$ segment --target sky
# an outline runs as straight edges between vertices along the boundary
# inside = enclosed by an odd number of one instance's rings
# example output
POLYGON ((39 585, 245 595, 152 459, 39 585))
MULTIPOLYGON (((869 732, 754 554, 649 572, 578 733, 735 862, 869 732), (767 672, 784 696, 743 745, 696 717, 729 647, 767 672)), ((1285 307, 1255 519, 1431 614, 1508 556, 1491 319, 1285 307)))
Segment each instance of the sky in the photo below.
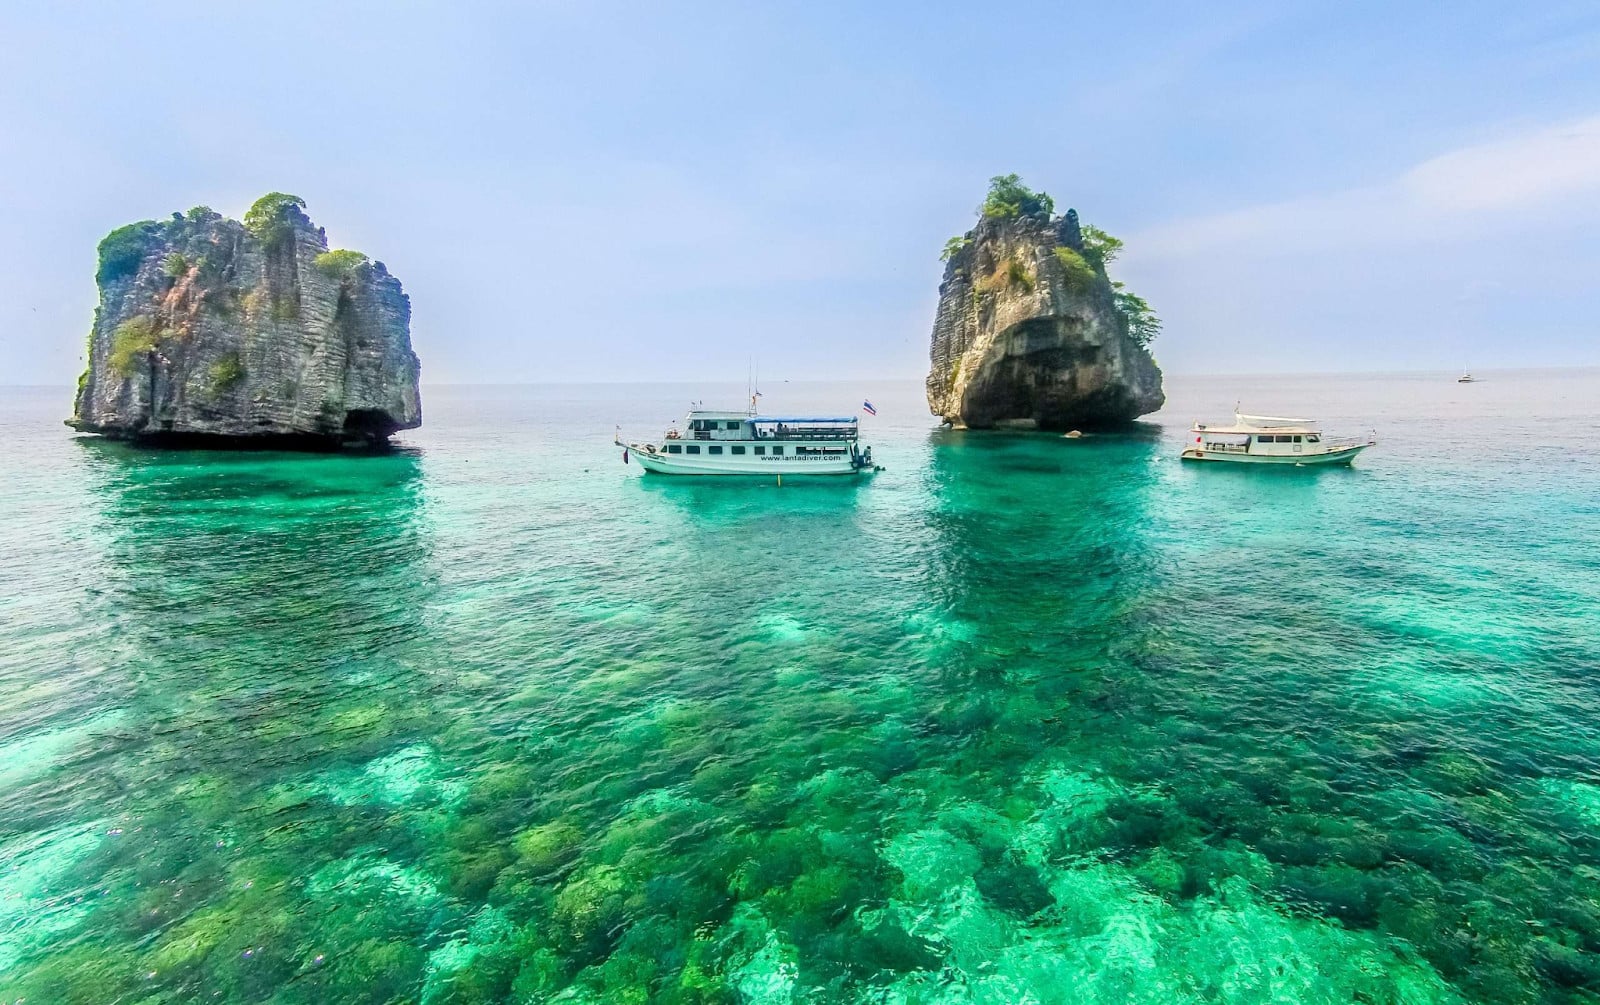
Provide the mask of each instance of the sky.
POLYGON ((1169 373, 1254 373, 1597 365, 1600 346, 1600 4, 1475 2, 967 3, 372 3, 2 4, 0 16, 0 384, 71 384, 80 370, 95 303, 95 244, 112 227, 204 204, 236 217, 268 190, 299 194, 332 243, 380 258, 406 285, 425 382, 742 381, 751 360, 771 379, 922 377, 925 372, 945 239, 970 227, 990 176, 1013 172, 1127 243, 1111 272, 1149 300, 1166 325, 1153 351, 1169 373))

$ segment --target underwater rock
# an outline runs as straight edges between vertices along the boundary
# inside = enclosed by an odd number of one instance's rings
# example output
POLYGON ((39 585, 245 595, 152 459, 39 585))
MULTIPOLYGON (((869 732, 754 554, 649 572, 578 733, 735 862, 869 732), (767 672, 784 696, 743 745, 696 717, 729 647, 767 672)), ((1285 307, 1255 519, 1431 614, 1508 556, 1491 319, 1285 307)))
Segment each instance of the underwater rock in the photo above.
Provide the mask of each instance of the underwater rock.
POLYGON ((1049 197, 1021 189, 1027 196, 1022 205, 1001 203, 996 211, 994 189, 975 227, 949 244, 932 337, 931 366, 925 387, 931 412, 956 427, 1073 429, 1117 426, 1159 409, 1165 401, 1160 370, 1144 344, 1152 336, 1140 333, 1142 324, 1156 324, 1146 305, 1111 282, 1104 268, 1112 254, 1086 241, 1074 210, 1053 219, 1049 197))
POLYGON ((383 264, 354 251, 330 250, 323 230, 312 225, 299 198, 273 193, 256 202, 241 224, 201 206, 162 222, 147 221, 116 229, 99 244, 99 300, 70 426, 82 431, 150 442, 218 441, 226 445, 322 446, 381 443, 396 431, 420 426, 419 362, 409 343, 409 298, 383 264))

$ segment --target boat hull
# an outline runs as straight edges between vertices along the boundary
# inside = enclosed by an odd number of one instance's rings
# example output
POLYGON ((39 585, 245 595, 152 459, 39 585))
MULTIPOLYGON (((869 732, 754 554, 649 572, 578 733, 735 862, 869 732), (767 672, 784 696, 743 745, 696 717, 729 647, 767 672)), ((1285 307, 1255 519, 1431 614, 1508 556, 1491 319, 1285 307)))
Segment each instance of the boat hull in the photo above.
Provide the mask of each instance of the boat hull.
POLYGON ((1362 451, 1373 445, 1369 443, 1313 454, 1255 454, 1219 451, 1209 451, 1190 448, 1182 451, 1181 459, 1189 461, 1218 462, 1282 466, 1349 466, 1362 451))
POLYGON ((857 475, 872 469, 855 465, 847 454, 843 458, 798 456, 734 457, 668 455, 629 446, 630 459, 638 461, 644 471, 655 474, 685 476, 740 477, 775 478, 779 476, 808 477, 823 476, 840 477, 857 475))

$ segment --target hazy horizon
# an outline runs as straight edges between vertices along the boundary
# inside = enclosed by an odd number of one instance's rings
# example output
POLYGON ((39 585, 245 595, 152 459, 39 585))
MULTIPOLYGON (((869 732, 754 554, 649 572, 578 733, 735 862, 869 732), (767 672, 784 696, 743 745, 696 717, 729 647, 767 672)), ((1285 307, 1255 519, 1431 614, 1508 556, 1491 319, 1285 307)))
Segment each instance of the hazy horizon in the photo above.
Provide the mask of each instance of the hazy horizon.
POLYGON ((1377 4, 1234 4, 1182 12, 1152 3, 1079 13, 1035 12, 1026 31, 1032 55, 1018 59, 1015 20, 959 6, 672 5, 649 9, 553 5, 281 6, 265 10, 93 4, 69 20, 44 7, 0 12, 12 56, 0 70, 0 208, 9 224, 0 238, 0 382, 63 386, 77 377, 94 305, 94 246, 112 227, 205 204, 235 218, 270 189, 300 194, 332 243, 385 261, 413 299, 413 338, 427 383, 552 383, 738 379, 753 354, 768 375, 821 380, 925 372, 945 238, 969 228, 989 176, 1011 172, 1128 242, 1112 274, 1149 299, 1166 326, 1153 351, 1175 375, 1537 368, 1600 364, 1600 104, 1593 87, 1600 14, 1591 4, 1551 4, 1516 16, 1489 2, 1400 10, 1377 4))

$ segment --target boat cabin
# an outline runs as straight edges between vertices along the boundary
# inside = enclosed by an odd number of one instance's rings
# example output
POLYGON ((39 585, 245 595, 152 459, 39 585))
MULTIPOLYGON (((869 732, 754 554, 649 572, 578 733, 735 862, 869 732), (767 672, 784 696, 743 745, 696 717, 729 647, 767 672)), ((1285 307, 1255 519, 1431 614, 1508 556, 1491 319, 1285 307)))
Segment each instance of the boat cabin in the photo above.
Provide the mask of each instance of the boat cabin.
POLYGON ((1320 432, 1305 431, 1271 433, 1239 430, 1233 427, 1208 427, 1200 426, 1195 429, 1198 446, 1207 451, 1226 453, 1241 453, 1286 455, 1305 452, 1309 447, 1313 453, 1319 451, 1322 438, 1320 432))
POLYGON ((827 418, 754 416, 746 413, 691 411, 687 419, 689 440, 825 440, 854 440, 860 436, 856 417, 831 417, 827 418))
POLYGON ((1286 419, 1236 415, 1236 424, 1228 426, 1210 426, 1198 423, 1193 427, 1194 440, 1189 447, 1208 452, 1276 456, 1289 456, 1305 453, 1320 453, 1324 451, 1322 432, 1311 419, 1286 419))
POLYGON ((670 431, 661 445, 661 452, 670 455, 703 455, 781 457, 786 455, 822 459, 848 459, 854 455, 853 445, 860 435, 856 417, 767 417, 735 412, 690 411, 687 421, 687 435, 670 431))

